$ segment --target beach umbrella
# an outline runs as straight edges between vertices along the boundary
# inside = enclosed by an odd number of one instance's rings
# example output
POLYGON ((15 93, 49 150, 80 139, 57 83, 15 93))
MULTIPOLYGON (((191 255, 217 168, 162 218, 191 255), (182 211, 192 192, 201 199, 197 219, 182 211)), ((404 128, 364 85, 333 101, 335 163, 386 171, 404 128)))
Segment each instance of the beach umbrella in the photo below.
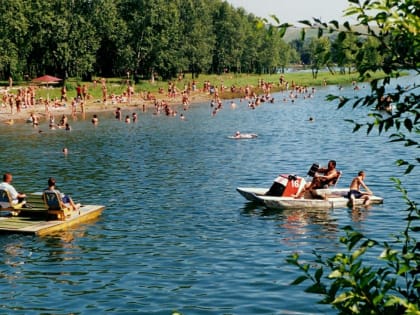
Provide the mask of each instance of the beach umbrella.
POLYGON ((44 76, 39 77, 32 80, 32 82, 34 82, 40 84, 53 84, 60 83, 58 82, 62 80, 60 78, 48 75, 44 75, 44 76))

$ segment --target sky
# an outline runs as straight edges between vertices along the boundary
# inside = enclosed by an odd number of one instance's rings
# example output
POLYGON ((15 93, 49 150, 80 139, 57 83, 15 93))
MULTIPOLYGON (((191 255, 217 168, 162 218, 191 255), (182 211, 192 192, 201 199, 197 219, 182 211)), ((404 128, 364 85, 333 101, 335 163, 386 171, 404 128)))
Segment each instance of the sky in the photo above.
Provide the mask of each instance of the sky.
POLYGON ((232 4, 235 8, 242 7, 249 13, 252 13, 256 16, 264 18, 269 18, 270 15, 274 15, 283 23, 287 22, 297 24, 297 20, 308 20, 312 21, 313 17, 319 18, 323 21, 327 22, 331 20, 337 20, 342 23, 343 21, 350 20, 349 18, 343 18, 343 10, 349 6, 349 2, 346 0, 227 0, 228 3, 232 4))

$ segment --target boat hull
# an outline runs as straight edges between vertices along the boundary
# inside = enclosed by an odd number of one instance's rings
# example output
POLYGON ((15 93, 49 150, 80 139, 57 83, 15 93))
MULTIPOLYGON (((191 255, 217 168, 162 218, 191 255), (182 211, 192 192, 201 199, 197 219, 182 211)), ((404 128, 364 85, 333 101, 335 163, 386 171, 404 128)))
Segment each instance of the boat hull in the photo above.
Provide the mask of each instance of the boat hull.
MULTIPOLYGON (((257 203, 265 205, 268 209, 303 209, 307 208, 316 209, 320 209, 341 208, 350 206, 348 197, 346 197, 349 190, 344 188, 320 189, 316 191, 317 198, 306 197, 304 198, 285 197, 267 196, 264 194, 269 190, 264 188, 238 187, 237 191, 248 200, 257 203)), ((376 196, 371 196, 370 200, 370 204, 379 204, 383 203, 383 198, 376 196)), ((364 199, 356 199, 353 206, 363 206, 364 199)))
POLYGON ((258 197, 265 195, 265 193, 269 190, 265 188, 245 187, 237 187, 236 189, 243 197, 249 201, 257 203, 264 204, 264 202, 258 197))

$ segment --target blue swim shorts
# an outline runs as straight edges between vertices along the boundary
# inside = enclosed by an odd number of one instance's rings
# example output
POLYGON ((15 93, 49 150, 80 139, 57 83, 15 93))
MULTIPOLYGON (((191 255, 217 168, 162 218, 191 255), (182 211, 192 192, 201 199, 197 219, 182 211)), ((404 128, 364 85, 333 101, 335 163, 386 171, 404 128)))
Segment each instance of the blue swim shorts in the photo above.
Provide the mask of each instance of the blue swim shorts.
POLYGON ((358 199, 362 197, 363 195, 360 191, 356 190, 350 190, 348 193, 348 198, 350 199, 353 194, 354 198, 358 199))

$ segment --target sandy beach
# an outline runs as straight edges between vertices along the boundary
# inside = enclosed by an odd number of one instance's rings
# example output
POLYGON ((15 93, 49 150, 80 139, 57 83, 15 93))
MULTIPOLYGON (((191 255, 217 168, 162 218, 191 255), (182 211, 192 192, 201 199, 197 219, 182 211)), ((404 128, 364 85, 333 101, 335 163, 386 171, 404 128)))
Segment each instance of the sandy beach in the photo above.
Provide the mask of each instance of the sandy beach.
MULTIPOLYGON (((109 100, 105 103, 99 100, 86 100, 85 103, 84 114, 89 115, 98 114, 102 112, 114 112, 119 107, 123 110, 141 110, 139 111, 148 110, 146 111, 154 110, 155 104, 155 100, 144 100, 140 94, 136 94, 132 97, 131 102, 113 102, 109 100)), ((36 104, 38 105, 22 108, 20 112, 16 112, 16 108, 13 108, 13 114, 9 106, 2 106, 0 109, 0 122, 4 124, 11 125, 17 123, 24 123, 30 118, 31 114, 35 114, 39 119, 41 123, 47 120, 49 115, 44 104, 36 104)), ((178 111, 184 107, 182 101, 182 95, 178 95, 175 97, 169 97, 163 94, 156 94, 156 100, 158 103, 165 102, 173 111, 178 111)), ((195 91, 190 93, 188 106, 209 101, 213 98, 208 92, 195 91)), ((62 106, 56 107, 50 106, 49 111, 57 120, 62 115, 70 116, 72 113, 71 102, 67 102, 67 106, 62 106)), ((79 105, 76 111, 76 115, 82 115, 83 113, 79 105)))

